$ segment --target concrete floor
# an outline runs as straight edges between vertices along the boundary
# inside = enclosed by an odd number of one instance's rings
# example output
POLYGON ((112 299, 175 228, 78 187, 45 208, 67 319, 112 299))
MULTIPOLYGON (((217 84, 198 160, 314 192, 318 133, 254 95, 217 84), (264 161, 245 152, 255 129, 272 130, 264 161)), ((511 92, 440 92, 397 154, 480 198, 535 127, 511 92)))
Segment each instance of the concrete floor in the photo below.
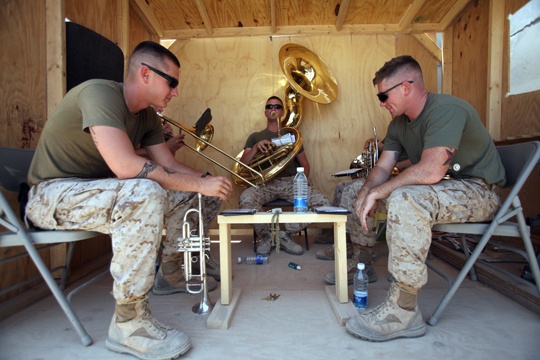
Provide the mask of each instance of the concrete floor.
MULTIPOLYGON (((229 330, 211 330, 206 328, 206 317, 192 313, 191 307, 199 301, 199 297, 180 294, 165 296, 151 296, 151 306, 154 316, 163 322, 183 330, 192 339, 193 347, 181 358, 190 359, 371 359, 378 358, 403 359, 540 359, 540 317, 497 292, 479 283, 466 280, 435 326, 428 326, 428 332, 424 337, 413 339, 400 339, 383 343, 370 343, 355 338, 339 325, 325 294, 322 276, 333 269, 333 262, 317 260, 314 253, 327 246, 311 243, 310 250, 299 256, 273 252, 267 265, 233 265, 233 287, 242 289, 241 299, 229 330), (290 269, 287 265, 291 260, 302 266, 302 271, 290 269), (262 300, 270 294, 280 294, 276 301, 262 300)), ((105 346, 105 340, 114 305, 111 292, 112 278, 107 276, 74 296, 72 302, 75 310, 95 343, 85 348, 53 297, 50 297, 0 322, 0 359, 22 359, 27 360, 50 359, 131 359, 131 356, 111 352, 105 346)), ((388 289, 387 252, 386 243, 380 242, 376 245, 377 257, 375 265, 379 281, 369 285, 369 308, 378 305, 384 298, 388 289)), ((430 270, 428 283, 421 292, 419 303, 425 321, 429 317, 447 288, 447 282, 430 270)), ((233 257, 253 255, 251 236, 232 236, 241 241, 232 245, 233 257)), ((458 272, 435 257, 431 262, 454 277, 458 272)), ((219 296, 219 291, 212 291, 209 296, 214 303, 219 296)), ((214 256, 218 259, 218 244, 212 244, 214 256)))

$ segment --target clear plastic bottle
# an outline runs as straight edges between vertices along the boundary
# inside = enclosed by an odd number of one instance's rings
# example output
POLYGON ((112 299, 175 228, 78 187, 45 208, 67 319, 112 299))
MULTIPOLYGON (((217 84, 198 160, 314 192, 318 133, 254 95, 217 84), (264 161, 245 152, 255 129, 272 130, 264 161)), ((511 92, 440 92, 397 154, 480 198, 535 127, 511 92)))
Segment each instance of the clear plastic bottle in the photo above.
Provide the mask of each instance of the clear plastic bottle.
POLYGON ((304 171, 304 167, 298 167, 296 176, 295 176, 293 181, 294 203, 294 213, 306 213, 308 209, 308 181, 304 171))
POLYGON ((260 265, 269 263, 269 258, 270 257, 258 254, 256 256, 240 257, 238 257, 238 264, 255 264, 260 265))
POLYGON ((354 298, 354 304, 355 308, 362 311, 367 309, 368 303, 368 279, 367 275, 365 271, 365 263, 357 263, 357 271, 354 278, 354 292, 353 290, 354 298))

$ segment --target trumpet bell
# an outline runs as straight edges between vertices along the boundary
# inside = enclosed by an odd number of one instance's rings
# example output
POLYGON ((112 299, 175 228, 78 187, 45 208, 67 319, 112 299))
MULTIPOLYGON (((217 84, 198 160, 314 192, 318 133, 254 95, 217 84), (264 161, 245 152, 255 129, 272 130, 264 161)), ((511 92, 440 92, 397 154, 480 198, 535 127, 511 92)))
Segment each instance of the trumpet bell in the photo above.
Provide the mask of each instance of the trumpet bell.
POLYGON ((198 135, 201 140, 197 140, 196 142, 195 149, 199 152, 204 151, 202 150, 206 149, 208 143, 211 143, 214 135, 214 129, 213 125, 208 124, 200 131, 200 135, 198 135))

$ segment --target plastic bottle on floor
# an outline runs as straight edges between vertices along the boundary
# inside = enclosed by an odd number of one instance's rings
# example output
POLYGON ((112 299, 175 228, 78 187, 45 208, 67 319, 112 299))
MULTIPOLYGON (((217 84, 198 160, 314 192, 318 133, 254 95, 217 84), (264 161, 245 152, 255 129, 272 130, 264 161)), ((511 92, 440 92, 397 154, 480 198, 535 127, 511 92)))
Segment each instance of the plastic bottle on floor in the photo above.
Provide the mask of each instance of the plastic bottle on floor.
POLYGON ((308 181, 304 171, 304 167, 297 167, 297 173, 294 178, 293 182, 294 202, 294 213, 306 213, 308 209, 308 181))
POLYGON ((367 275, 365 271, 365 263, 357 263, 357 271, 354 278, 354 288, 353 292, 354 296, 354 305, 356 309, 363 311, 367 309, 368 303, 368 279, 367 275))
POLYGON ((247 264, 251 265, 255 264, 257 265, 268 264, 269 262, 269 257, 267 256, 257 254, 256 256, 240 257, 238 257, 238 264, 247 264))

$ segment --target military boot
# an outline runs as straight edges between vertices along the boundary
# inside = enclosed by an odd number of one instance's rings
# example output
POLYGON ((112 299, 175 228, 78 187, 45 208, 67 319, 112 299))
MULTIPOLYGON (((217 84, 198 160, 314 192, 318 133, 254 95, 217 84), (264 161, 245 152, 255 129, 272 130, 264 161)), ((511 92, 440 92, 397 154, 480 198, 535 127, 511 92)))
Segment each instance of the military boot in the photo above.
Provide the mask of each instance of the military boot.
POLYGON ((379 342, 391 340, 397 338, 413 338, 423 336, 426 332, 426 328, 420 311, 417 304, 418 290, 413 289, 404 285, 393 282, 384 302, 372 310, 362 313, 358 316, 350 319, 346 322, 346 327, 349 332, 355 336, 368 341, 379 342))
POLYGON ((115 312, 111 321, 106 342, 107 348, 115 352, 131 354, 141 359, 151 359, 160 360, 176 358, 189 350, 191 346, 191 341, 188 336, 178 330, 164 325, 152 317, 149 308, 148 299, 147 296, 127 304, 115 304, 115 312))
MULTIPOLYGON (((153 293, 157 295, 166 295, 181 292, 187 292, 186 285, 186 281, 182 265, 184 257, 183 253, 178 253, 167 256, 163 256, 160 266, 155 278, 153 289, 153 293)), ((208 291, 212 291, 216 288, 217 284, 216 280, 212 276, 207 276, 207 283, 208 291)))

